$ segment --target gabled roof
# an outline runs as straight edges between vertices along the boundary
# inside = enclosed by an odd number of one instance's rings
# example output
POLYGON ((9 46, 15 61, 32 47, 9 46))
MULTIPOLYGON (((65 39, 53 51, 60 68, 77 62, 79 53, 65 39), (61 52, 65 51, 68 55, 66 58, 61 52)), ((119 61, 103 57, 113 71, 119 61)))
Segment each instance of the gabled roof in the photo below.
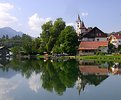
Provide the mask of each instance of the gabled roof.
POLYGON ((121 39, 121 34, 116 33, 112 35, 114 36, 118 39, 121 39))
POLYGON ((99 29, 100 28, 95 27, 89 31, 85 34, 84 35, 83 37, 91 37, 89 38, 98 37, 107 37, 108 35, 99 29))
POLYGON ((95 50, 99 48, 100 47, 104 46, 108 46, 108 41, 90 41, 86 42, 81 42, 80 45, 79 50, 95 50))
POLYGON ((81 21, 80 29, 86 29, 86 28, 83 21, 81 21))

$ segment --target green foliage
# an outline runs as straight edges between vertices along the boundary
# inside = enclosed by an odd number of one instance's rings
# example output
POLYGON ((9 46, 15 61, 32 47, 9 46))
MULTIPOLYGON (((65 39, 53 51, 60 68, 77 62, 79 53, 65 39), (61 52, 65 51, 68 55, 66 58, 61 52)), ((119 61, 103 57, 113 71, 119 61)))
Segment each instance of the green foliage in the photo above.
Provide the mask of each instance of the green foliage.
POLYGON ((114 45, 110 43, 108 46, 108 53, 112 53, 116 52, 116 49, 114 45))
POLYGON ((55 45, 53 49, 54 52, 59 53, 63 53, 76 54, 76 52, 78 45, 78 41, 76 33, 73 27, 71 26, 67 26, 61 33, 59 36, 58 40, 57 40, 55 45))
POLYGON ((25 53, 30 54, 32 53, 32 39, 29 35, 23 34, 22 37, 22 46, 25 52, 25 53))
POLYGON ((40 46, 40 49, 42 49, 41 52, 43 51, 44 52, 45 51, 49 53, 51 52, 53 47, 54 47, 54 43, 55 44, 57 40, 59 35, 60 35, 61 31, 64 30, 65 26, 65 22, 61 19, 63 18, 58 18, 54 23, 53 25, 52 22, 53 21, 50 21, 42 25, 42 31, 41 38, 42 42, 40 46))
POLYGON ((42 25, 42 32, 38 38, 32 39, 29 35, 23 34, 22 37, 18 36, 17 35, 11 38, 10 38, 6 35, 7 36, 3 35, 4 36, 0 39, 1 45, 3 45, 12 48, 15 55, 21 53, 19 52, 23 52, 25 54, 39 54, 37 53, 43 54, 45 52, 51 53, 52 52, 57 53, 61 53, 76 54, 76 52, 78 45, 78 41, 74 27, 70 26, 68 26, 66 27, 65 23, 62 18, 57 18, 55 22, 49 21, 42 25), (18 47, 22 48, 20 50, 18 47), (17 48, 19 49, 18 51, 17 48))
POLYGON ((32 53, 35 54, 40 53, 39 50, 41 42, 40 38, 37 38, 33 40, 32 43, 32 53))
POLYGON ((15 56, 20 53, 21 49, 19 46, 15 46, 11 48, 11 50, 14 56, 15 56))

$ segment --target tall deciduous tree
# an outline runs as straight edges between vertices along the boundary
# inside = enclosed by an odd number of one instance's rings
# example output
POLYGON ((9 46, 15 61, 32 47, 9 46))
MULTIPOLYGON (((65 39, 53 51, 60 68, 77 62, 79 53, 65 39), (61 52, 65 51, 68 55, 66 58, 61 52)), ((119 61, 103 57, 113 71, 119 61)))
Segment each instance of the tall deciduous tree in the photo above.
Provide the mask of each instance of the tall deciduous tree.
POLYGON ((57 40, 59 35, 60 35, 61 31, 64 30, 65 26, 65 22, 61 19, 63 18, 58 18, 54 23, 53 25, 52 22, 53 21, 46 22, 48 23, 43 24, 42 28, 42 32, 41 37, 42 42, 40 46, 41 51, 44 51, 42 52, 47 51, 49 54, 51 52, 53 47, 54 47, 54 43, 55 44, 57 40))
POLYGON ((22 37, 22 46, 24 50, 27 54, 31 54, 32 52, 32 39, 29 35, 23 34, 22 37))
POLYGON ((76 52, 78 45, 78 41, 77 36, 75 30, 73 26, 67 26, 61 33, 57 41, 56 42, 55 47, 54 45, 53 51, 57 53, 65 53, 72 54, 76 54, 76 52))

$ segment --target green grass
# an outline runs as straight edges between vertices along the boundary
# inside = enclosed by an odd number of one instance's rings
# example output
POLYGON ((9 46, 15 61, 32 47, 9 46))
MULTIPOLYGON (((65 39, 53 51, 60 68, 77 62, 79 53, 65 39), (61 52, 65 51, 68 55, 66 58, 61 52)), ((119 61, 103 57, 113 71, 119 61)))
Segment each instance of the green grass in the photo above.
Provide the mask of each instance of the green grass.
POLYGON ((97 60, 102 61, 118 61, 119 62, 120 61, 121 63, 121 55, 94 55, 90 56, 80 56, 76 57, 79 59, 86 60, 96 60, 99 61, 97 60))
POLYGON ((37 58, 42 59, 44 58, 44 55, 38 55, 37 58))

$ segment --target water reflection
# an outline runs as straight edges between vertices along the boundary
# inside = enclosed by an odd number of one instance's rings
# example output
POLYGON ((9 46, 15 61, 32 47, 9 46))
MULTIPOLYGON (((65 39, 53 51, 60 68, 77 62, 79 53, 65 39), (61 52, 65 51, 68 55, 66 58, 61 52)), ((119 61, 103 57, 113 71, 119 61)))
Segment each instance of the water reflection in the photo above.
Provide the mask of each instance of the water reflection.
MULTIPOLYGON (((34 100, 35 98, 38 100, 43 97, 41 97, 42 92, 48 94, 48 92, 53 94, 53 96, 59 95, 64 96, 63 94, 69 92, 68 89, 75 91, 75 89, 78 96, 85 91, 85 89, 92 85, 97 87, 99 85, 110 77, 110 75, 121 75, 121 63, 113 62, 105 62, 85 61, 81 61, 83 60, 77 61, 72 59, 70 60, 61 60, 55 61, 47 60, 46 62, 43 60, 17 60, 15 59, 10 61, 8 60, 0 60, 0 64, 2 65, 0 68, 0 100, 4 100, 8 99, 6 97, 12 98, 10 99, 13 100, 18 100, 25 99, 34 100), (23 94, 27 93, 31 96, 27 97, 23 94), (33 96, 33 93, 36 93, 36 97, 33 96)), ((48 98, 45 95, 44 99, 48 98)), ((69 95, 64 95, 67 96, 69 95)))
MULTIPOLYGON (((9 73, 9 71, 12 75, 12 72, 10 72, 11 69, 15 71, 15 72, 19 72, 22 76, 28 79, 28 83, 31 89, 36 92, 40 89, 41 86, 45 89, 51 92, 54 91, 59 95, 62 95, 66 88, 70 88, 74 86, 78 75, 78 62, 77 64, 76 60, 72 60, 63 62, 56 62, 48 61, 44 62, 43 60, 36 61, 38 60, 22 60, 24 61, 16 60, 12 60, 10 63, 5 66, 1 68, 4 72, 0 74, 3 75, 3 73, 9 73)), ((9 74, 8 74, 9 76, 11 75, 9 74)))
POLYGON ((80 75, 78 77, 77 84, 77 88, 79 92, 79 95, 82 90, 83 92, 87 84, 92 85, 98 86, 96 85, 98 85, 103 81, 108 78, 110 74, 119 75, 121 75, 121 64, 117 62, 99 62, 93 61, 89 60, 91 61, 85 61, 81 60, 79 61, 79 65, 80 75))
POLYGON ((88 61, 80 61, 79 70, 80 68, 81 73, 85 74, 89 74, 102 75, 115 74, 116 75, 117 73, 117 75, 121 74, 121 64, 118 62, 102 62, 88 61))

